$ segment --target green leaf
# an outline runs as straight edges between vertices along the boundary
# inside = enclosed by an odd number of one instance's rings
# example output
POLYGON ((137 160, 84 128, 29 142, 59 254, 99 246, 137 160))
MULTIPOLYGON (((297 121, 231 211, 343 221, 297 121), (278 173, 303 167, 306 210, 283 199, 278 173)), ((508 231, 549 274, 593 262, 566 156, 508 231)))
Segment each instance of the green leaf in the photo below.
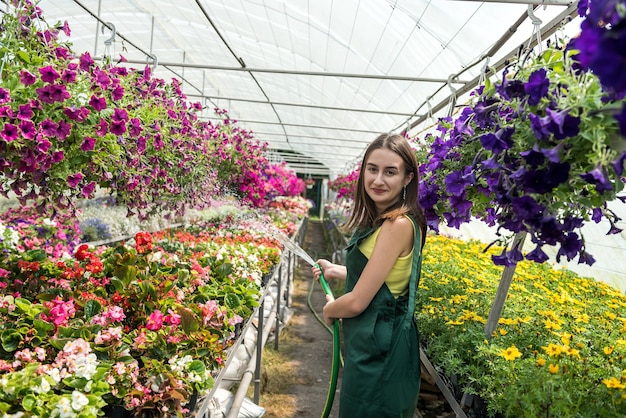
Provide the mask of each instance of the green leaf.
POLYGON ((241 301, 239 297, 235 294, 234 293, 230 293, 225 295, 224 299, 226 306, 233 309, 238 307, 241 305, 241 301))
POLYGON ((184 331, 188 333, 197 331, 200 327, 200 323, 194 314, 190 309, 182 307, 178 307, 176 311, 181 317, 181 321, 180 325, 181 325, 184 331))
POLYGON ((29 54, 23 50, 18 50, 16 53, 17 56, 23 61, 27 63, 31 63, 31 58, 29 54))
POLYGON ((37 399, 34 394, 30 393, 25 396, 22 401, 22 407, 23 407, 25 411, 30 411, 35 407, 37 403, 37 399))
POLYGON ((16 331, 11 329, 11 330, 4 330, 0 336, 0 342, 1 340, 3 350, 7 352, 13 352, 18 348, 19 344, 22 340, 22 336, 16 331))
POLYGON ((102 309, 102 305, 97 301, 93 299, 90 299, 86 304, 84 309, 85 315, 85 319, 87 320, 91 318, 100 313, 102 309))

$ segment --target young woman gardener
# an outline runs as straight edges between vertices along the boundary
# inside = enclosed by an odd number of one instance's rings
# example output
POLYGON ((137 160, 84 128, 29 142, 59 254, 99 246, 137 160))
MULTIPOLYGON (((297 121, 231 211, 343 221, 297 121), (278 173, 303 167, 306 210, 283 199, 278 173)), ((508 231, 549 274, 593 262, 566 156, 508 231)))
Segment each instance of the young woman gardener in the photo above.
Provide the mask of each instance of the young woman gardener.
MULTIPOLYGON (((354 210, 346 225, 347 230, 354 231, 346 256, 346 267, 323 260, 317 260, 325 279, 346 279, 346 291, 342 296, 324 305, 323 312, 325 322, 331 326, 335 319, 341 319, 344 337, 344 367, 341 386, 339 410, 339 418, 352 418, 413 417, 416 408, 420 382, 420 366, 418 333, 414 317, 415 295, 418 286, 421 264, 421 251, 425 235, 425 219, 417 198, 418 186, 418 174, 415 154, 403 136, 383 134, 370 144, 364 156, 356 189, 354 210)), ((313 276, 319 280, 320 269, 313 267, 313 276)))

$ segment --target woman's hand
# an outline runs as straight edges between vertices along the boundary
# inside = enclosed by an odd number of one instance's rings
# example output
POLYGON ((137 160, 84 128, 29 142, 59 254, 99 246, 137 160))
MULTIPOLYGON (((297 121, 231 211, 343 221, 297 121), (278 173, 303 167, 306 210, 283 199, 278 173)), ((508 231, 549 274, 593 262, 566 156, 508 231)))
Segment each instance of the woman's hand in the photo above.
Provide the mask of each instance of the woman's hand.
POLYGON ((345 279, 345 267, 333 263, 325 259, 320 259, 316 261, 316 265, 312 267, 312 273, 314 278, 319 282, 320 277, 323 273, 325 279, 345 279))

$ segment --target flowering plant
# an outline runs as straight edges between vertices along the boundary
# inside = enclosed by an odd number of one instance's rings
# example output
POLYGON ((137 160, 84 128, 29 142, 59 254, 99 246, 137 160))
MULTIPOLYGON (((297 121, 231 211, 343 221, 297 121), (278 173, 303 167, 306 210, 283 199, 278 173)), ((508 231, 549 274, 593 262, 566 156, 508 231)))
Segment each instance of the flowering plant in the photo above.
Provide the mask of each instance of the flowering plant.
POLYGON ((337 199, 344 197, 351 199, 353 198, 360 171, 360 167, 358 167, 346 175, 339 175, 334 179, 330 181, 328 185, 330 190, 337 192, 337 199))
POLYGON ((478 395, 486 404, 486 410, 480 410, 480 402, 474 403, 476 416, 509 416, 534 418, 539 416, 622 417, 626 408, 626 296, 615 289, 593 279, 581 277, 567 270, 555 270, 546 263, 540 264, 523 259, 518 266, 519 274, 513 279, 505 310, 491 339, 485 340, 484 326, 500 280, 501 269, 492 263, 490 257, 499 253, 501 249, 493 247, 484 252, 484 243, 447 238, 441 235, 429 235, 423 255, 422 278, 417 296, 416 312, 422 343, 431 362, 441 367, 446 376, 456 378, 458 392, 478 395))
MULTIPOLYGON (((474 93, 472 103, 464 108, 458 117, 441 120, 438 127, 439 135, 433 138, 428 161, 421 166, 421 202, 425 210, 429 226, 436 230, 442 220, 454 228, 476 217, 498 227, 498 235, 504 229, 511 234, 503 236, 499 243, 508 243, 515 233, 527 231, 536 247, 524 257, 537 262, 544 262, 549 258, 541 248, 545 245, 558 245, 557 261, 564 255, 569 261, 578 256, 580 263, 593 264, 594 258, 585 250, 584 239, 577 231, 586 221, 598 222, 605 216, 611 223, 609 234, 621 232, 615 225, 617 216, 606 207, 606 202, 614 200, 624 186, 622 178, 626 153, 616 120, 606 110, 611 103, 595 75, 577 70, 573 51, 550 48, 536 56, 504 71, 502 79, 492 84, 489 80, 474 93)), ((524 258, 519 248, 505 250, 492 258, 496 264, 510 266, 524 258)))

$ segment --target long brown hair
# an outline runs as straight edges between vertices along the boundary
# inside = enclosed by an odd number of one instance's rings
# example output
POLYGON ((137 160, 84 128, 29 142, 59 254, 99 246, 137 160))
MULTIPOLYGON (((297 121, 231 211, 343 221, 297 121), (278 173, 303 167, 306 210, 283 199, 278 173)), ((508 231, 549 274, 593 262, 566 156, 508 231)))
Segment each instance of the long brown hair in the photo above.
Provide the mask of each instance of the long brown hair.
POLYGON ((418 165, 415 153, 404 136, 396 134, 381 134, 368 146, 363 157, 354 197, 354 209, 349 219, 343 227, 349 231, 360 228, 378 226, 388 219, 395 219, 406 214, 412 216, 417 222, 420 228, 423 244, 427 227, 423 210, 418 201, 418 188, 419 182, 418 165), (407 175, 413 172, 413 178, 406 187, 406 199, 401 199, 382 213, 378 214, 373 200, 366 193, 364 181, 364 168, 372 152, 382 148, 391 150, 402 158, 407 175))

